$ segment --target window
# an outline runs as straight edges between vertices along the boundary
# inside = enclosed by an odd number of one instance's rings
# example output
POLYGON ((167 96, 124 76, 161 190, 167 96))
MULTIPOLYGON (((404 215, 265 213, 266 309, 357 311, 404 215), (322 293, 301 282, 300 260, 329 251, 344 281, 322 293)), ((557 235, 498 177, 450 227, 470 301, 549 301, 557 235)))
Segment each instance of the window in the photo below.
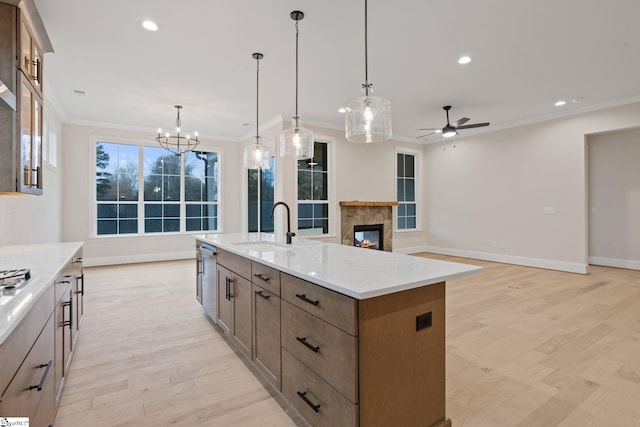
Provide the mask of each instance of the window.
POLYGON ((143 234, 192 231, 214 231, 218 229, 218 192, 219 154, 214 152, 188 152, 181 156, 176 156, 159 147, 150 147, 139 145, 97 141, 96 146, 96 235, 143 234))
POLYGON ((397 213, 397 230, 417 229, 416 212, 416 178, 415 155, 404 153, 397 153, 397 198, 398 202, 397 213))
POLYGON ((307 160, 298 160, 298 235, 309 235, 328 234, 329 230, 328 167, 328 143, 318 142, 314 142, 314 155, 313 159, 307 160))
POLYGON ((270 216, 272 208, 274 204, 274 158, 271 157, 269 168, 255 169, 248 169, 248 232, 274 232, 274 225, 270 216))

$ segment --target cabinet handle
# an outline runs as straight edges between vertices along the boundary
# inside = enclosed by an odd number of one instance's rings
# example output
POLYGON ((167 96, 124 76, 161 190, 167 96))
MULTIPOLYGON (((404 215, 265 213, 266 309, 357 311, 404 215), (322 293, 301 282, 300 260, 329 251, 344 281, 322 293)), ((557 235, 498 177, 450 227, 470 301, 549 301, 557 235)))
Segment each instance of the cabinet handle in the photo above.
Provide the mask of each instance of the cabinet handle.
POLYGON ((37 367, 39 369, 44 368, 46 367, 45 371, 38 385, 34 385, 29 387, 28 390, 38 389, 37 390, 37 391, 41 391, 44 386, 44 384, 49 373, 51 367, 53 363, 53 360, 51 360, 46 364, 42 364, 37 367))
POLYGON ((38 187, 39 183, 40 167, 36 167, 35 169, 31 169, 31 174, 35 174, 35 181, 34 181, 32 176, 31 179, 29 186, 32 187, 38 187))
POLYGON ((264 275, 262 273, 258 273, 253 275, 263 281, 267 282, 271 279, 269 277, 264 275))
POLYGON ((76 296, 78 294, 84 296, 84 275, 82 274, 81 276, 77 277, 76 281, 81 282, 82 286, 80 289, 81 290, 75 291, 76 296))
POLYGON ((262 291, 255 291, 255 294, 261 297, 266 300, 268 300, 270 297, 271 296, 267 294, 263 294, 262 291))
POLYGON ((226 294, 225 298, 229 301, 233 298, 233 294, 232 293, 231 288, 233 281, 233 279, 228 277, 226 277, 226 294))
POLYGON ((74 258, 72 262, 75 263, 82 263, 83 261, 83 257, 76 257, 78 258, 74 258))
POLYGON ((31 62, 34 66, 34 74, 32 77, 32 79, 38 83, 40 83, 40 74, 41 62, 39 58, 35 58, 37 59, 31 62))
POLYGON ((303 392, 297 391, 297 395, 309 406, 313 409, 316 413, 319 412, 320 404, 314 405, 306 396, 307 392, 303 392))
POLYGON ((303 338, 297 337, 296 336, 296 340, 304 345, 308 348, 316 353, 318 353, 320 348, 319 346, 314 346, 308 343, 306 337, 301 337, 303 338))
POLYGON ((311 300, 306 297, 306 294, 295 294, 296 296, 297 297, 303 300, 308 303, 309 303, 315 306, 319 304, 319 300, 311 300))

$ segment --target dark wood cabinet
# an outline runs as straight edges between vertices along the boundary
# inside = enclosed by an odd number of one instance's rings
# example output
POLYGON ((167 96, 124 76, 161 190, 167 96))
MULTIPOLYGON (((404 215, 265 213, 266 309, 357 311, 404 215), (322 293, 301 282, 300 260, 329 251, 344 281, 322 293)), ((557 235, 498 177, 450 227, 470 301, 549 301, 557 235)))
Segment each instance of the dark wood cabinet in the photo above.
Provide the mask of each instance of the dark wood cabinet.
POLYGON ((245 278, 225 267, 219 263, 217 267, 218 311, 218 324, 231 338, 239 347, 242 352, 248 357, 252 358, 252 340, 251 307, 252 302, 251 293, 251 282, 245 278))
POLYGON ((32 419, 37 416, 46 423, 36 425, 51 425, 55 416, 55 408, 52 404, 54 399, 53 378, 53 368, 54 362, 52 358, 54 350, 53 329, 53 316, 50 316, 48 321, 2 397, 3 407, 3 414, 15 416, 27 416, 32 419), (41 414, 37 411, 39 407, 43 408, 41 414))
POLYGON ((42 133, 43 125, 43 52, 53 52, 53 48, 33 2, 23 2, 16 6, 0 2, 0 79, 5 87, 3 96, 9 94, 15 105, 0 108, 0 193, 23 193, 35 195, 41 195, 43 191, 43 159, 42 155, 43 137, 42 133))
POLYGON ((252 285, 253 295, 253 328, 254 332, 253 353, 254 364, 261 370, 268 380, 274 384, 280 391, 281 387, 281 300, 278 296, 255 284, 252 285))

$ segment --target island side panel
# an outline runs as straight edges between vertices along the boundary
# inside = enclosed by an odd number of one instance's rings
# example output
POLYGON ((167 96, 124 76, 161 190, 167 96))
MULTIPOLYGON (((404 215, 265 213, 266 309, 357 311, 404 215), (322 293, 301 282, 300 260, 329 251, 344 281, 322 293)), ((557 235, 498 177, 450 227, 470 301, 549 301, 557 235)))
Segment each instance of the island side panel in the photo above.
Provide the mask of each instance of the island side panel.
POLYGON ((406 427, 419 426, 448 425, 449 421, 445 416, 445 282, 359 301, 359 344, 360 366, 359 388, 361 425, 369 427, 397 425, 406 427), (432 326, 416 331, 416 317, 431 311, 432 326))

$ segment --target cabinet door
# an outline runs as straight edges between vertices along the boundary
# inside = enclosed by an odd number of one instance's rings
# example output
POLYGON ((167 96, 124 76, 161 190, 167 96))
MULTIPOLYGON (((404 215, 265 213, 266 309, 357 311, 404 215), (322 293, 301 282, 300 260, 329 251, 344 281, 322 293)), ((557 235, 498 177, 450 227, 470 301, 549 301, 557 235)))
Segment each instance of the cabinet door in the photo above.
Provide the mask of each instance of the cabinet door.
POLYGON ((238 275, 234 274, 232 280, 232 298, 234 306, 233 309, 233 337, 247 357, 251 360, 252 354, 252 285, 248 280, 238 275))
POLYGON ((230 290, 232 274, 225 268, 218 265, 217 268, 217 289, 218 293, 217 304, 217 312, 218 324, 226 333, 231 333, 233 326, 233 298, 230 297, 231 290, 230 290))
POLYGON ((274 385, 281 389, 281 318, 280 314, 281 306, 281 302, 280 298, 257 285, 253 284, 254 314, 254 341, 253 354, 254 362, 258 367, 274 385))
POLYGON ((20 106, 19 111, 20 119, 20 165, 19 167, 20 191, 32 194, 42 194, 42 115, 43 107, 39 97, 33 90, 28 83, 25 77, 20 77, 20 106))

